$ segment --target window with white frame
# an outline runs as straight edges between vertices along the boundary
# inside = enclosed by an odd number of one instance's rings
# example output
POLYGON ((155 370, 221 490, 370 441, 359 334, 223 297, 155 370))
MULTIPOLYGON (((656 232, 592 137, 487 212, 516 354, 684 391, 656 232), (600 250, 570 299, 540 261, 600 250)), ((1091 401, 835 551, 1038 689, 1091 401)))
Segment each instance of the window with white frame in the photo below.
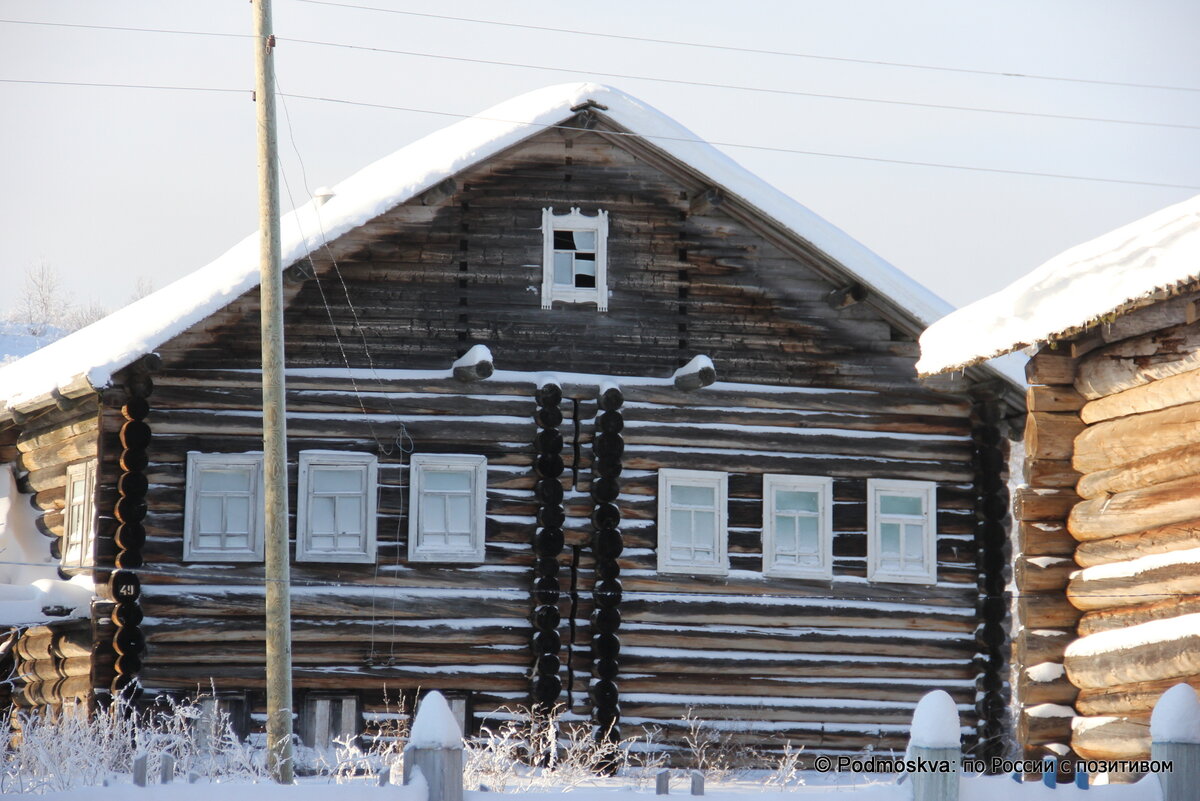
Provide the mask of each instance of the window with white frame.
POLYGON ((418 454, 411 458, 409 516, 409 560, 420 562, 480 562, 484 560, 487 462, 483 455, 440 455, 418 454))
POLYGON ((599 312, 608 311, 607 273, 607 248, 608 214, 602 210, 593 215, 585 215, 576 207, 566 214, 556 215, 551 207, 543 211, 543 262, 542 309, 550 309, 554 301, 573 303, 595 303, 599 312))
POLYGON ((353 695, 311 695, 306 698, 303 725, 303 739, 308 746, 320 750, 328 750, 357 738, 361 733, 362 726, 360 721, 358 697, 353 695))
POLYGON ((723 575, 728 572, 727 544, 727 474, 719 472, 670 469, 659 470, 658 495, 658 572, 723 575))
POLYGON ((824 579, 832 578, 832 478, 767 474, 763 478, 763 548, 764 572, 767 576, 824 579))
POLYGON ((222 561, 237 562, 262 560, 264 552, 264 517, 262 487, 262 453, 244 453, 238 454, 189 452, 187 464, 187 496, 185 510, 184 559, 192 561, 222 561))
POLYGON ((369 563, 374 561, 376 552, 376 519, 378 460, 373 454, 324 451, 303 451, 300 455, 298 485, 297 520, 297 561, 312 561, 350 563, 369 563))
POLYGON ((61 557, 62 568, 78 568, 91 566, 94 562, 94 535, 95 525, 94 494, 96 475, 96 461, 94 459, 69 465, 67 469, 67 482, 64 513, 64 533, 61 557))
POLYGON ((936 539, 935 526, 936 504, 936 485, 931 482, 870 479, 868 483, 868 559, 867 576, 869 580, 907 583, 930 584, 936 583, 936 539))

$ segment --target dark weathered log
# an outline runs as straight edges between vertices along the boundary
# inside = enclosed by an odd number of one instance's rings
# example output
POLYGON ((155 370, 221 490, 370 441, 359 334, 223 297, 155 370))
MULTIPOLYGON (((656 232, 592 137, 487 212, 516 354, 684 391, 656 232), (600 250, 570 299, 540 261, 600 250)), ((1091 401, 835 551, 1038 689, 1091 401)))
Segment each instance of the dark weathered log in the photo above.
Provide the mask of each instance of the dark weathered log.
POLYGON ((1126 340, 1095 351, 1080 361, 1074 387, 1086 398, 1093 399, 1111 395, 1161 379, 1200 368, 1200 330, 1196 326, 1182 325, 1126 340))
POLYGON ((1058 629, 1074 627, 1082 614, 1060 592, 1052 592, 1043 594, 1039 593, 1020 594, 1017 602, 1019 619, 1025 627, 1035 629, 1058 629))
POLYGON ((1015 559, 1015 574, 1017 585, 1022 592, 1040 592, 1061 589, 1067 586, 1069 574, 1078 569, 1075 562, 1068 556, 1020 556, 1015 559))
POLYGON ((1200 474, 1141 489, 1132 490, 1104 497, 1081 501, 1071 511, 1068 520, 1068 529, 1077 540, 1090 541, 1145 531, 1150 529, 1200 518, 1200 474))
POLYGON ((1028 388, 1026 395, 1027 408, 1029 412, 1076 412, 1083 407, 1085 401, 1072 387, 1064 386, 1040 386, 1036 385, 1028 388))
POLYGON ((1200 548, 1200 520, 1192 520, 1151 529, 1147 531, 1079 543, 1075 551, 1075 560, 1082 567, 1128 561, 1146 556, 1193 548, 1200 548))
POLYGON ((1027 556, 1060 556, 1070 558, 1075 552, 1078 543, 1067 531, 1064 522, 1019 522, 1018 527, 1018 540, 1019 552, 1027 556))
POLYGON ((1030 412, 1026 419, 1025 437, 1028 459, 1068 460, 1072 457, 1075 438, 1082 432, 1085 425, 1074 412, 1030 412))
MULTIPOLYGON (((1090 499, 1116 493, 1145 488, 1183 478, 1200 474, 1200 449, 1194 444, 1188 444, 1177 448, 1156 453, 1119 466, 1082 476, 1079 480, 1077 490, 1081 497, 1090 499)), ((1153 437, 1153 432, 1147 432, 1148 436, 1153 437)))
POLYGON ((1079 690, 1070 683, 1061 664, 1055 663, 1038 663, 1021 669, 1019 673, 1017 695, 1024 706, 1033 706, 1041 704, 1054 704, 1074 706, 1079 690))
POLYGON ((1014 658, 1018 665, 1033 665, 1045 662, 1061 663, 1064 650, 1076 637, 1075 631, 1071 629, 1030 628, 1026 627, 1014 637, 1014 658))
POLYGON ((1038 745, 1052 743, 1065 743, 1071 740, 1071 725, 1074 712, 1070 706, 1046 703, 1023 708, 1020 713, 1017 736, 1019 742, 1029 745, 1038 745))
POLYGON ((1106 421, 1088 427, 1076 438, 1073 465, 1081 473, 1093 473, 1129 463, 1148 456, 1196 443, 1196 433, 1200 428, 1200 401, 1154 412, 1106 421))

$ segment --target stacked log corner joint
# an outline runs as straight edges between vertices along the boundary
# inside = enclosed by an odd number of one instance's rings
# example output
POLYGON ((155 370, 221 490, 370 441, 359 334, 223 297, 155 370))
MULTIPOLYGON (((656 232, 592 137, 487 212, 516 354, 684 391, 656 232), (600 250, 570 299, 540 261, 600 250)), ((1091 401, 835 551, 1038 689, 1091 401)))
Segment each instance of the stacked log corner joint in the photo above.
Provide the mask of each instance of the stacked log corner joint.
POLYGON ((134 373, 125 383, 127 398, 121 412, 125 420, 120 431, 121 453, 119 461, 118 499, 114 511, 118 526, 114 537, 116 549, 114 564, 117 569, 109 577, 108 585, 113 604, 111 619, 116 628, 111 644, 116 655, 113 665, 114 673, 110 688, 113 696, 132 702, 141 691, 135 676, 141 671, 145 644, 140 624, 143 618, 140 602, 141 592, 140 580, 134 570, 143 566, 142 548, 147 538, 143 522, 147 513, 146 497, 148 481, 144 472, 148 464, 148 453, 151 431, 145 420, 149 413, 148 399, 153 389, 152 379, 144 373, 134 373))
POLYGON ((565 469, 562 456, 563 438, 558 427, 564 418, 559 407, 563 393, 559 386, 548 382, 536 391, 537 408, 535 414, 538 430, 535 436, 535 472, 538 477, 535 493, 538 501, 537 527, 533 538, 534 564, 531 650, 534 660, 531 675, 532 710, 536 719, 551 715, 562 691, 562 682, 559 675, 561 639, 558 629, 561 618, 558 606, 560 596, 559 573, 559 556, 564 546, 565 511, 563 506, 564 490, 559 478, 565 469))
POLYGON ((593 529, 592 549, 594 554, 596 579, 593 586, 594 611, 591 618, 593 672, 594 680, 591 690, 593 705, 593 723, 597 726, 599 739, 614 744, 621 739, 619 693, 616 681, 619 667, 620 641, 617 633, 621 622, 620 603, 622 596, 618 559, 624 547, 620 529, 621 513, 617 504, 624 443, 621 433, 624 423, 621 411, 624 396, 617 387, 609 387, 601 392, 593 446, 593 460, 591 490, 594 506, 592 517, 593 529))

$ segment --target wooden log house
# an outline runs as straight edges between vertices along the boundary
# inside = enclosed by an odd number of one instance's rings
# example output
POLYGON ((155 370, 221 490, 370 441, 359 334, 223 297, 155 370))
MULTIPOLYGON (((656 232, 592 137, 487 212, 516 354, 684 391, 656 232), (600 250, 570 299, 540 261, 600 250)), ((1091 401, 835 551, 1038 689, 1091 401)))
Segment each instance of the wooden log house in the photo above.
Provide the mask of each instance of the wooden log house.
MULTIPOLYGON (((751 750, 804 744, 806 755, 903 748, 915 703, 932 686, 949 691, 980 749, 996 748, 1005 728, 1006 432, 1025 414, 1019 389, 989 367, 926 386, 916 379, 917 335, 948 307, 860 245, 657 112, 615 90, 588 84, 550 88, 513 100, 398 151, 284 220, 294 679, 300 733, 311 745, 381 727, 402 697, 437 688, 457 703, 469 729, 516 706, 560 707, 618 737, 657 725, 672 743, 686 735, 689 713, 751 750)), ((62 573, 95 579, 96 598, 82 619, 15 621, 15 702, 24 707, 105 698, 116 692, 194 694, 210 687, 253 728, 263 713, 264 640, 256 236, 211 265, 2 371, 4 448, 62 573)))
POLYGON ((923 373, 952 369, 1019 347, 1037 348, 1029 364, 1024 483, 1015 496, 1017 613, 1013 649, 1021 742, 1032 752, 1070 748, 1084 758, 1145 758, 1150 752, 1148 717, 1159 695, 1179 681, 1200 687, 1200 489, 1200 331, 1196 324, 1200 287, 1200 199, 1195 197, 1065 252, 1008 288, 930 327, 921 340, 923 373), (969 328, 976 336, 953 344, 969 328))

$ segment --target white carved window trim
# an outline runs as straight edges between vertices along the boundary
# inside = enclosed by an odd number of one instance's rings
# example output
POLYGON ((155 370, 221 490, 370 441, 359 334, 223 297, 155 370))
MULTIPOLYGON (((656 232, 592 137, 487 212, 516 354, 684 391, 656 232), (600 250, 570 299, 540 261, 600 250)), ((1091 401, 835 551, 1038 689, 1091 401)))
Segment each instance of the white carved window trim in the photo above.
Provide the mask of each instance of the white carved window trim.
POLYGON ((185 510, 184 561, 247 562, 262 561, 264 557, 263 457, 261 453, 209 453, 189 452, 187 456, 187 496, 185 510), (201 481, 204 473, 227 469, 235 465, 249 471, 250 481, 246 496, 251 510, 246 547, 201 547, 199 543, 200 505, 202 497, 234 496, 242 493, 222 492, 201 492, 201 481))
POLYGON ((868 508, 867 579, 874 581, 919 584, 935 584, 937 567, 936 542, 936 484, 932 482, 868 479, 868 508), (900 547, 901 564, 898 568, 882 565, 882 528, 884 524, 900 525, 900 547), (885 496, 921 499, 923 512, 919 515, 884 513, 881 500, 885 496), (922 546, 921 558, 909 564, 905 553, 912 531, 905 530, 915 526, 921 527, 917 533, 922 546))
POLYGON ((408 556, 411 562, 478 563, 484 562, 485 542, 487 465, 486 456, 469 454, 419 454, 412 457, 410 463, 409 524, 408 556), (437 471, 467 473, 471 476, 470 489, 470 530, 467 546, 451 547, 443 543, 428 543, 424 527, 422 499, 426 492, 427 475, 437 471))
POLYGON ((66 569, 91 567, 94 563, 95 513, 94 499, 97 464, 95 458, 68 465, 64 517, 64 532, 61 555, 61 566, 66 569))
POLYGON ((340 563, 371 563, 375 561, 377 545, 377 491, 378 461, 375 455, 366 453, 323 451, 302 451, 299 458, 296 561, 301 562, 310 561, 340 563), (338 521, 337 498, 357 498, 359 502, 360 547, 352 549, 319 549, 313 546, 312 515, 313 500, 318 496, 333 496, 335 505, 334 519, 338 521), (314 486, 315 477, 318 473, 314 467, 359 473, 362 489, 359 493, 323 491, 314 486))
POLYGON ((727 550, 728 528, 728 476, 725 472, 672 469, 661 469, 659 473, 657 526, 658 532, 657 557, 657 568, 660 573, 677 573, 697 575, 727 575, 729 570, 727 550), (672 557, 673 543, 679 532, 673 531, 671 511, 704 511, 709 509, 714 513, 714 545, 712 557, 707 559, 681 559, 672 557), (714 503, 712 507, 683 506, 672 503, 671 492, 672 487, 695 487, 712 488, 714 503))
POLYGON ((832 526, 832 478, 775 474, 765 474, 763 478, 763 547, 764 575, 774 577, 802 578, 827 580, 832 578, 833 531, 832 526), (781 563, 779 517, 797 518, 795 536, 797 558, 799 554, 799 518, 815 519, 817 530, 817 563, 809 565, 781 563), (777 494, 782 491, 815 493, 817 501, 815 512, 800 511, 779 513, 776 508, 777 494))
POLYGON ((555 215, 552 207, 543 208, 542 228, 543 232, 543 254, 542 309, 550 309, 555 300, 570 303, 596 303, 597 311, 604 312, 608 310, 607 253, 608 213, 599 209, 595 215, 585 215, 575 206, 567 214, 555 215), (555 231, 590 231, 595 233, 595 287, 579 288, 555 283, 555 231))

